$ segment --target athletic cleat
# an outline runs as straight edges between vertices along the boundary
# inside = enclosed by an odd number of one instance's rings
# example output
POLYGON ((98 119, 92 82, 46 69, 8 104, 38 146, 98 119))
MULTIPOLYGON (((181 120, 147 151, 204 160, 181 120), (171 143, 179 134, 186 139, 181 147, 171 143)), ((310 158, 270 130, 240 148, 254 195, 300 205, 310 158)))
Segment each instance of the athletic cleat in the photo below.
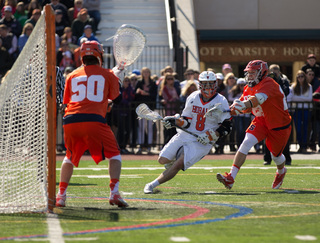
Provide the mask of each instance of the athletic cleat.
POLYGON ((283 182, 285 175, 287 171, 287 170, 285 167, 284 170, 285 170, 283 174, 279 174, 277 171, 273 184, 272 185, 272 189, 279 189, 281 186, 283 182))
POLYGON ((66 195, 64 196, 62 196, 58 194, 56 197, 56 207, 65 207, 66 195))
POLYGON ((152 194, 153 192, 153 188, 151 184, 149 183, 145 185, 144 189, 144 193, 147 194, 152 194))
POLYGON ((217 180, 223 184, 226 188, 227 189, 231 189, 234 183, 234 180, 230 173, 225 172, 225 175, 223 175, 219 173, 217 173, 216 178, 217 176, 217 180))
POLYGON ((122 199, 119 193, 110 193, 109 202, 110 205, 117 205, 118 207, 122 207, 124 208, 129 206, 124 199, 122 199))

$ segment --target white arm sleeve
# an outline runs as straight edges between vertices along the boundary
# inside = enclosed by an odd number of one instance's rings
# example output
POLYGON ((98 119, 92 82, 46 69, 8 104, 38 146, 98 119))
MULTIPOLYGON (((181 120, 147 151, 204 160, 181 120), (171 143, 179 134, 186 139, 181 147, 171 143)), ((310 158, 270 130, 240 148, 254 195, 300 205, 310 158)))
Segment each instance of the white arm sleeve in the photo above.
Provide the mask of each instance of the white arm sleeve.
POLYGON ((266 101, 268 97, 266 94, 262 93, 258 93, 256 94, 255 95, 255 96, 257 99, 260 105, 266 101))

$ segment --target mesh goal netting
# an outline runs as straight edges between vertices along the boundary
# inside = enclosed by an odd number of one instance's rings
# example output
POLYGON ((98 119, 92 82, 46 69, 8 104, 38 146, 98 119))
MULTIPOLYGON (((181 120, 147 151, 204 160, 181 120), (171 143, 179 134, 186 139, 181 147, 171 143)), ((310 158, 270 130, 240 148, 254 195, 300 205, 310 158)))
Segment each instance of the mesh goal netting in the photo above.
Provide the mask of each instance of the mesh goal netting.
POLYGON ((11 70, 1 83, 0 90, 0 213, 35 212, 45 212, 48 208, 47 181, 47 115, 46 82, 47 69, 46 62, 46 27, 45 14, 44 12, 38 21, 27 43, 23 49, 11 70))

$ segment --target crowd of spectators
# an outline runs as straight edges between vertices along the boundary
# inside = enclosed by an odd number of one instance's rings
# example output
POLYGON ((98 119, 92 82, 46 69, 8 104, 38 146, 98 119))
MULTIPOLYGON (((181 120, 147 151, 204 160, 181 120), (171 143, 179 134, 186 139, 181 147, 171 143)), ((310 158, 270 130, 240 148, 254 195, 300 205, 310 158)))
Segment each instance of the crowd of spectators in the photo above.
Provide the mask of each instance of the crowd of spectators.
MULTIPOLYGON (((1 7, 0 29, 0 80, 12 66, 27 42, 41 14, 43 8, 46 4, 50 4, 55 14, 56 36, 56 56, 57 66, 65 75, 81 65, 79 54, 79 47, 84 41, 91 40, 99 41, 96 35, 101 18, 99 10, 100 0, 76 0, 72 1, 46 0, 5 0, 1 7)), ((187 69, 184 74, 184 79, 179 80, 172 66, 165 66, 161 72, 160 77, 152 74, 150 69, 145 67, 140 70, 133 70, 125 79, 121 88, 122 102, 114 107, 112 112, 108 114, 108 121, 116 133, 122 153, 133 153, 127 149, 129 145, 133 148, 137 148, 138 155, 144 152, 151 153, 151 148, 158 143, 157 138, 161 134, 163 145, 176 133, 175 129, 165 130, 151 121, 137 120, 134 111, 136 104, 147 103, 151 109, 157 109, 165 116, 180 113, 187 98, 191 93, 199 88, 198 83, 199 70, 187 69)), ((293 129, 299 148, 298 152, 304 153, 309 149, 315 152, 320 141, 320 67, 314 54, 309 54, 306 63, 296 74, 291 82, 281 71, 278 64, 270 65, 269 74, 280 86, 287 100, 293 120, 294 129, 293 129)), ((207 69, 216 73, 219 93, 226 97, 230 104, 241 95, 246 82, 244 78, 236 76, 230 64, 226 63, 219 70, 207 69)), ((223 140, 218 141, 214 152, 218 154, 223 153, 225 146, 229 146, 231 152, 236 152, 244 136, 244 131, 252 118, 249 114, 233 118, 233 131, 223 140)), ((284 152, 288 164, 292 163, 288 144, 284 152)), ((270 164, 270 157, 266 150, 265 159, 265 164, 270 164)), ((255 148, 258 153, 262 144, 258 144, 255 148)))
POLYGON ((94 40, 99 41, 95 35, 101 18, 99 9, 100 5, 100 0, 66 0, 62 1, 56 0, 4 0, 0 6, 1 10, 0 25, 0 37, 1 41, 0 48, 1 55, 0 60, 0 79, 10 69, 19 55, 27 41, 41 15, 43 7, 47 4, 50 4, 55 14, 56 40, 57 64, 63 72, 68 67, 74 69, 80 66, 79 60, 75 60, 74 51, 80 46, 82 37, 88 40, 94 40))

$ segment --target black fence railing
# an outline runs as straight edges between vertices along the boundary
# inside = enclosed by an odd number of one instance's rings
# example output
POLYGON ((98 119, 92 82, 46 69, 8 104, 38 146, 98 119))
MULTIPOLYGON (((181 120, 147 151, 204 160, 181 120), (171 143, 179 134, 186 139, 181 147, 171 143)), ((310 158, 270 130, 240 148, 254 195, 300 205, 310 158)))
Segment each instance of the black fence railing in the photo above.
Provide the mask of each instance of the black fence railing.
MULTIPOLYGON (((129 148, 134 149, 139 147, 148 148, 156 148, 161 149, 171 136, 175 135, 175 130, 168 133, 161 123, 161 121, 157 121, 155 122, 137 119, 135 108, 140 104, 133 102, 128 106, 114 105, 112 111, 107 114, 107 121, 114 133, 121 149, 129 148)), ((301 146, 306 146, 310 147, 318 144, 319 138, 320 121, 319 120, 320 107, 317 103, 309 102, 288 102, 289 111, 292 117, 292 132, 290 138, 290 144, 297 144, 301 146)), ((226 137, 220 144, 220 148, 226 146, 230 146, 230 151, 234 151, 231 148, 237 148, 241 143, 243 138, 239 134, 245 131, 253 116, 249 115, 249 121, 246 123, 236 121, 239 116, 233 119, 233 132, 226 137)), ((184 102, 175 102, 171 109, 169 109, 160 104, 150 104, 150 107, 157 107, 155 110, 163 117, 177 113, 181 114, 184 107, 184 102)), ((61 134, 57 136, 64 137, 61 134)))

